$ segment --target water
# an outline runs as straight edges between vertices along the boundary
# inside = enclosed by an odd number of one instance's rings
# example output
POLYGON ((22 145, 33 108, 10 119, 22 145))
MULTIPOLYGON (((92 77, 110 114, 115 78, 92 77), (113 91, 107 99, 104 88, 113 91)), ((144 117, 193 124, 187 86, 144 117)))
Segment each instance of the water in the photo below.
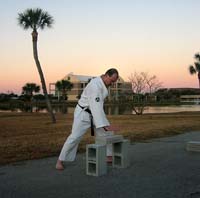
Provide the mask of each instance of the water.
MULTIPOLYGON (((181 105, 177 106, 176 105, 172 106, 150 106, 145 107, 144 112, 144 114, 155 113, 170 113, 181 112, 194 111, 192 112, 200 111, 200 105, 181 105)), ((130 114, 134 114, 134 113, 130 107, 123 105, 119 105, 121 106, 105 106, 105 113, 109 115, 117 115, 130 114)), ((73 113, 75 107, 66 107, 56 106, 58 107, 53 107, 54 114, 55 113, 73 113)), ((47 113, 47 112, 46 108, 40 109, 33 107, 32 112, 47 113)), ((20 109, 16 109, 12 112, 22 112, 20 109)), ((11 112, 11 110, 3 111, 5 110, 0 110, 0 112, 11 112)))
POLYGON ((183 105, 177 106, 173 105, 175 106, 156 106, 146 107, 144 111, 144 113, 170 113, 181 112, 196 111, 200 111, 200 105, 183 105))
MULTIPOLYGON (((200 105, 178 105, 180 106, 175 105, 173 106, 148 106, 144 108, 144 110, 143 114, 158 113, 168 113, 185 112, 189 112, 189 111, 193 112, 200 111, 200 105)), ((105 109, 106 114, 112 115, 129 114, 135 114, 135 112, 131 109, 125 106, 116 106, 114 107, 107 107, 107 109, 105 109)))

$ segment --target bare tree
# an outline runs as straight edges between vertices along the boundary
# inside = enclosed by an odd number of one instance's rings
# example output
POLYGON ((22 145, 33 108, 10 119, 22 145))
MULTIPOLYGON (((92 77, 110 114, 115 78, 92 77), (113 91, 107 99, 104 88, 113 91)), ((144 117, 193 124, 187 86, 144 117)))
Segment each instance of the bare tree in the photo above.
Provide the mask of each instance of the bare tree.
POLYGON ((151 95, 155 92, 162 87, 162 82, 159 81, 156 75, 154 75, 152 76, 147 73, 141 73, 143 74, 145 79, 146 79, 147 89, 147 93, 148 91, 149 95, 151 95))
POLYGON ((155 75, 152 76, 147 73, 143 72, 139 73, 135 72, 135 73, 130 75, 129 80, 131 82, 133 94, 133 100, 132 107, 134 112, 138 115, 144 114, 143 113, 144 109, 148 101, 152 96, 155 91, 162 87, 162 83, 160 82, 159 81, 155 75))

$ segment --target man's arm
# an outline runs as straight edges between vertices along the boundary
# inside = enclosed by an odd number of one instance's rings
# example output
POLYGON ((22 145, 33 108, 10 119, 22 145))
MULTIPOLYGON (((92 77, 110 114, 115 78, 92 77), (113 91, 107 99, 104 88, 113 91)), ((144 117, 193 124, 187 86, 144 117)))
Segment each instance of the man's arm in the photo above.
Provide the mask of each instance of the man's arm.
POLYGON ((104 102, 102 96, 101 90, 96 84, 92 84, 87 91, 88 91, 88 95, 89 95, 88 99, 89 107, 91 111, 93 118, 94 123, 96 127, 96 128, 100 128, 105 126, 109 126, 110 124, 105 114, 103 106, 104 102))

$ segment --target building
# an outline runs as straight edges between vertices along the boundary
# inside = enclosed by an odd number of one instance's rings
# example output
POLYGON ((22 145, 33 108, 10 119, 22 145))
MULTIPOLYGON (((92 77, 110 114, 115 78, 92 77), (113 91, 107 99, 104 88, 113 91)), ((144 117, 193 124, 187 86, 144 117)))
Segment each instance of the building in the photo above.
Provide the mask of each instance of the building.
MULTIPOLYGON (((72 73, 70 73, 66 75, 62 80, 66 80, 70 81, 73 85, 73 87, 70 92, 69 90, 67 93, 68 99, 68 101, 77 101, 80 97, 81 94, 83 90, 91 79, 96 77, 94 76, 76 75, 72 73)), ((116 83, 115 83, 110 87, 109 88, 109 93, 108 100, 111 101, 116 100, 116 101, 123 97, 123 99, 124 99, 128 97, 132 94, 131 83, 127 82, 125 82, 120 76, 119 78, 116 83)), ((55 83, 50 83, 49 86, 49 93, 55 96, 55 97, 59 97, 60 94, 58 90, 56 90, 55 83)))
POLYGON ((200 104, 200 95, 181 95, 180 98, 180 102, 185 103, 200 104))

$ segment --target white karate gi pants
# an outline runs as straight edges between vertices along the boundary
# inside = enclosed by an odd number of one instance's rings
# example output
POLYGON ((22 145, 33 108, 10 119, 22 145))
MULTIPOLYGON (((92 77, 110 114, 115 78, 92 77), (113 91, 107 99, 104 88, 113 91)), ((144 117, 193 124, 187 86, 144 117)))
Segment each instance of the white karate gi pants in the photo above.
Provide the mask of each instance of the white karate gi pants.
MULTIPOLYGON (((90 117, 87 112, 86 112, 77 105, 74 112, 74 119, 72 127, 72 131, 70 135, 68 137, 64 144, 60 154, 59 156, 59 160, 64 161, 74 161, 76 156, 77 150, 79 143, 86 132, 91 126, 91 122, 90 117)), ((103 130, 105 129, 101 128, 96 129, 95 127, 95 136, 104 136, 111 135, 114 133, 109 131, 110 132, 103 130)), ((107 156, 112 156, 112 145, 107 145, 107 156)))

